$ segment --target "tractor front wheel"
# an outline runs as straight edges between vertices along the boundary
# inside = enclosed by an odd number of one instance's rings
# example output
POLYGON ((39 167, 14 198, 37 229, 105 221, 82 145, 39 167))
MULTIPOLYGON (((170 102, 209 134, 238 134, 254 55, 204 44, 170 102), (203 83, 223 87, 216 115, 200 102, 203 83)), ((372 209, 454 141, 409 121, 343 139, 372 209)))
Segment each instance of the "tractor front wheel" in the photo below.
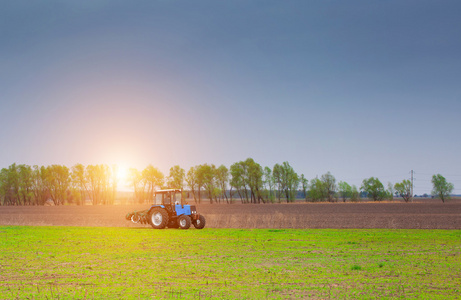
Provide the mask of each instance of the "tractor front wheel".
POLYGON ((204 228, 206 223, 205 218, 204 216, 200 215, 198 219, 193 222, 193 224, 196 229, 202 229, 204 228))
POLYGON ((154 229, 161 229, 165 228, 168 223, 168 215, 166 211, 164 209, 160 208, 154 208, 149 218, 149 222, 154 229))
POLYGON ((185 215, 181 216, 180 216, 178 220, 178 224, 180 229, 189 229, 191 225, 191 220, 189 216, 185 215))

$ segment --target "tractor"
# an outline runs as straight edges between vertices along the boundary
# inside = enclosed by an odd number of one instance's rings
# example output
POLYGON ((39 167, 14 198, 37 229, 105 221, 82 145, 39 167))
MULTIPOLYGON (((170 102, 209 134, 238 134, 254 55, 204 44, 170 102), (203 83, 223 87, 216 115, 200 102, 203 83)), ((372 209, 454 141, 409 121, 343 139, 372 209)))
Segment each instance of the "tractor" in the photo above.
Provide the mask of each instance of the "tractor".
POLYGON ((204 216, 197 213, 195 205, 189 205, 183 200, 181 189, 165 189, 163 190, 156 190, 154 197, 154 204, 149 209, 141 211, 135 211, 127 214, 125 219, 130 220, 134 223, 150 224, 155 229, 164 229, 165 227, 172 228, 189 229, 192 223, 196 229, 203 229, 206 222, 204 216))

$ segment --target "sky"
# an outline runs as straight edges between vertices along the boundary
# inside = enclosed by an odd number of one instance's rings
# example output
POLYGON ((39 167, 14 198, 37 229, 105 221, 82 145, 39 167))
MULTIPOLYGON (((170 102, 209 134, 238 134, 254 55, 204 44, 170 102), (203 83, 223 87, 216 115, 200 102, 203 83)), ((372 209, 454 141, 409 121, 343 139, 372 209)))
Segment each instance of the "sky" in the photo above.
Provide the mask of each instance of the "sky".
POLYGON ((415 194, 431 193, 431 175, 440 173, 455 185, 455 193, 461 194, 461 1, 315 1, 235 0, 65 1, 5 1, 0 3, 0 168, 7 167, 13 163, 35 165, 115 164, 142 169, 151 164, 167 175, 170 167, 178 165, 187 170, 192 166, 205 163, 227 166, 250 157, 264 167, 288 161, 295 171, 311 179, 330 171, 338 180, 359 186, 364 178, 378 177, 385 185, 410 178, 410 171, 414 170, 415 194))

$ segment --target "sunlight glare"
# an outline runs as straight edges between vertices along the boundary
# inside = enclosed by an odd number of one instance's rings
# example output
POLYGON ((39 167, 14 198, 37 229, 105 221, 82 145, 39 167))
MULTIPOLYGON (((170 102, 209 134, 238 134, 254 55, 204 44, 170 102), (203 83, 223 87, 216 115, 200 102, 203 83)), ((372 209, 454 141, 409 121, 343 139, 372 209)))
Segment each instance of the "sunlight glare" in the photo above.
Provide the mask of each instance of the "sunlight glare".
POLYGON ((125 166, 121 164, 118 164, 117 167, 117 179, 120 185, 123 186, 127 185, 128 177, 128 168, 125 166))

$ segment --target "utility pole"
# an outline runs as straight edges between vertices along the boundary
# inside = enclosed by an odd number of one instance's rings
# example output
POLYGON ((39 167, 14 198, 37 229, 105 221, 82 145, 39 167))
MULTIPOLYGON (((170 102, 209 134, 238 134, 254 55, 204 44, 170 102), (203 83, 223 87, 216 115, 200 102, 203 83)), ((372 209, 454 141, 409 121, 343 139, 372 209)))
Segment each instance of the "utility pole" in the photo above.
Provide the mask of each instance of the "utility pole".
POLYGON ((415 171, 411 170, 411 189, 410 202, 413 202, 413 194, 414 196, 413 190, 414 182, 414 178, 413 176, 414 172, 415 171))

